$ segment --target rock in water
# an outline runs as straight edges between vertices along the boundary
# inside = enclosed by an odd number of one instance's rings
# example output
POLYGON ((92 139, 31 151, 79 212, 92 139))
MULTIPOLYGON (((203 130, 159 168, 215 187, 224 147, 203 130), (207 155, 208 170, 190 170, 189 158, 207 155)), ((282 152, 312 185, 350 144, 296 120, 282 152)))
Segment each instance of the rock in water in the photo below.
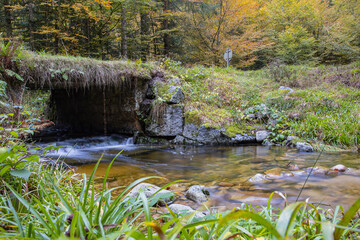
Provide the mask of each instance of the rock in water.
POLYGON ((341 164, 339 164, 331 168, 331 170, 341 172, 345 172, 348 168, 345 166, 341 164))
POLYGON ((296 144, 296 149, 297 147, 298 151, 303 152, 312 152, 314 151, 313 147, 309 144, 307 143, 299 142, 297 143, 296 144))
POLYGON ((156 194, 154 197, 159 199, 160 202, 163 201, 168 204, 169 203, 171 203, 174 197, 174 193, 170 192, 172 191, 164 190, 158 191, 161 189, 157 186, 152 184, 146 183, 141 183, 137 185, 125 196, 135 198, 140 194, 140 190, 143 190, 146 197, 149 198, 156 193, 156 194), (160 191, 157 193, 155 192, 160 191))
POLYGON ((210 194, 205 188, 204 186, 197 185, 193 185, 195 186, 192 186, 187 190, 185 194, 186 198, 187 198, 198 203, 206 202, 207 201, 210 194))
POLYGON ((328 170, 322 167, 313 167, 315 168, 310 167, 306 169, 308 173, 312 172, 312 174, 317 175, 325 175, 328 171, 328 170))
MULTIPOLYGON (((195 210, 188 206, 180 204, 171 204, 169 207, 171 211, 177 214, 179 214, 184 215, 193 213, 195 210)), ((198 212, 195 215, 195 217, 200 218, 206 216, 202 213, 198 212)))
POLYGON ((260 183, 265 183, 270 181, 266 176, 266 175, 258 173, 259 174, 257 174, 254 176, 248 179, 248 181, 255 184, 260 183))
POLYGON ((256 138, 255 136, 251 136, 247 135, 236 134, 235 138, 232 138, 233 143, 236 144, 252 143, 256 143, 256 138))
POLYGON ((256 134, 256 141, 258 142, 262 142, 267 138, 269 134, 268 131, 257 131, 256 134))

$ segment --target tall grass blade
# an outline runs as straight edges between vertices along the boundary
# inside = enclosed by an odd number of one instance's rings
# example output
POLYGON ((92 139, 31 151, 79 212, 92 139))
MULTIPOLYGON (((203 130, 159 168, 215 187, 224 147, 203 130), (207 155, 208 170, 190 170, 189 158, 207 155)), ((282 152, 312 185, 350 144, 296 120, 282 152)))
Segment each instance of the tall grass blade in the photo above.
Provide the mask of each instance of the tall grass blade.
POLYGON ((163 231, 162 230, 156 223, 152 222, 145 222, 144 224, 147 226, 149 226, 153 228, 156 232, 161 240, 167 240, 167 238, 163 231))
POLYGON ((217 228, 217 232, 219 232, 221 228, 222 228, 230 223, 228 222, 237 221, 238 221, 242 219, 250 219, 255 221, 259 224, 266 228, 269 232, 271 234, 277 239, 279 240, 283 240, 284 238, 283 237, 270 222, 258 214, 250 211, 244 210, 237 210, 228 214, 223 218, 221 219, 217 228))
POLYGON ((291 234, 294 226, 295 224, 295 218, 298 213, 300 209, 305 203, 299 202, 300 203, 295 203, 291 204, 284 209, 281 214, 278 220, 276 227, 276 229, 280 235, 284 237, 288 237, 288 234, 291 234))
MULTIPOLYGON (((360 208, 360 197, 349 209, 345 214, 342 219, 338 224, 340 226, 347 227, 350 223, 359 210, 360 208)), ((334 239, 337 240, 342 236, 345 230, 344 228, 340 228, 336 227, 334 234, 334 239)))
POLYGON ((42 216, 36 211, 30 203, 29 203, 16 191, 7 183, 5 182, 4 184, 7 186, 20 202, 35 216, 42 225, 43 226, 47 229, 49 234, 53 233, 53 231, 42 216))
POLYGON ((86 209, 87 200, 90 187, 93 183, 94 176, 96 171, 97 171, 99 165, 104 155, 103 153, 97 162, 91 174, 88 182, 87 183, 84 196, 84 199, 80 199, 83 200, 83 208, 86 209))
POLYGON ((322 234, 324 238, 324 239, 329 240, 334 240, 334 225, 332 223, 328 222, 324 222, 323 224, 322 222, 322 234))
MULTIPOLYGON (((140 196, 139 194, 141 201, 142 199, 145 214, 146 220, 147 222, 151 222, 151 214, 147 199, 144 192, 141 189, 140 192, 140 196)), ((152 240, 152 227, 148 226, 147 228, 148 234, 148 239, 151 240, 152 240)))
POLYGON ((63 205, 64 205, 66 209, 69 213, 73 213, 74 211, 69 203, 64 197, 62 193, 61 193, 59 188, 53 183, 53 185, 54 189, 61 201, 63 205))
MULTIPOLYGON (((121 194, 119 194, 117 198, 113 201, 109 207, 107 212, 105 212, 102 218, 105 223, 114 210, 118 205, 122 198, 126 193, 129 190, 138 184, 149 179, 157 178, 161 178, 162 177, 151 176, 150 177, 146 177, 139 179, 135 181, 123 190, 121 194)), ((111 192, 111 190, 107 191, 110 192, 111 192)))
POLYGON ((107 168, 104 178, 103 183, 103 188, 102 188, 104 192, 106 185, 106 183, 108 176, 109 173, 112 165, 116 159, 123 151, 122 149, 112 160, 107 168))
POLYGON ((19 231, 21 235, 21 237, 25 237, 25 233, 23 229, 22 225, 16 210, 14 208, 11 202, 11 200, 7 195, 7 203, 8 201, 9 208, 12 213, 14 217, 19 231))
POLYGON ((77 211, 75 211, 73 215, 72 221, 70 227, 70 237, 73 238, 75 237, 76 227, 76 225, 78 221, 79 212, 77 211))

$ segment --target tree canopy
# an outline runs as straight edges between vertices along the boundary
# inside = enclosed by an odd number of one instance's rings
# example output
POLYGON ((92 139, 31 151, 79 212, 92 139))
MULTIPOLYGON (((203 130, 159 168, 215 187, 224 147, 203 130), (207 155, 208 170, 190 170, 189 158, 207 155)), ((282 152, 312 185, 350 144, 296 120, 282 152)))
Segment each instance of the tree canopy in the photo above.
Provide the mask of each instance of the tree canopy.
POLYGON ((229 46, 234 52, 233 64, 239 67, 253 66, 258 67, 277 60, 290 64, 301 64, 309 62, 330 63, 346 63, 358 58, 360 50, 360 3, 356 0, 196 0, 21 0, 5 0, 0 3, 0 38, 20 40, 30 50, 65 55, 74 55, 89 56, 102 59, 112 59, 127 58, 135 60, 157 60, 167 57, 187 63, 201 63, 207 65, 224 65, 222 58, 224 50, 229 46))

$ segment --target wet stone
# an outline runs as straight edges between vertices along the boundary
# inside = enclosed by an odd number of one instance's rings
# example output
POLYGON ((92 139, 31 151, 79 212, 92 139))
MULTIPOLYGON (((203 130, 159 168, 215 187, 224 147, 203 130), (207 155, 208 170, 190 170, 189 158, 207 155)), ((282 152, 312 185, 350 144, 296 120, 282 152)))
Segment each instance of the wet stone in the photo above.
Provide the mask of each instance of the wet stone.
POLYGON ((299 170, 297 171, 291 171, 291 172, 293 175, 294 176, 306 175, 307 173, 307 172, 303 170, 299 170))
POLYGON ((338 175, 339 175, 339 171, 337 171, 330 169, 326 174, 326 175, 334 177, 338 175))
POLYGON ((322 167, 313 167, 315 168, 310 167, 306 169, 308 173, 309 172, 312 170, 312 174, 317 175, 325 175, 328 171, 328 170, 322 167))
POLYGON ((289 171, 288 171, 282 171, 281 174, 281 176, 286 177, 290 177, 295 175, 291 172, 289 171))
POLYGON ((269 132, 267 131, 257 131, 256 134, 256 141, 258 142, 262 142, 269 136, 269 132))
POLYGON ((267 177, 266 175, 262 174, 256 174, 256 175, 248 179, 248 181, 254 184, 261 183, 265 183, 270 181, 267 177))
MULTIPOLYGON (((195 212, 195 210, 188 206, 180 204, 171 204, 169 207, 171 211, 177 214, 181 215, 185 215, 190 214, 194 212, 195 212)), ((199 212, 198 211, 195 215, 196 218, 200 218, 206 216, 203 213, 199 212)))
POLYGON ((360 169, 348 168, 347 169, 344 173, 350 175, 360 175, 360 169))
POLYGON ((331 168, 331 170, 339 172, 345 172, 347 169, 347 167, 341 164, 339 164, 331 168))
POLYGON ((189 199, 195 202, 200 203, 205 202, 207 201, 210 194, 209 191, 206 190, 204 186, 197 185, 193 185, 195 186, 192 186, 186 191, 185 196, 189 199))
POLYGON ((268 177, 273 178, 278 178, 282 177, 282 173, 283 169, 279 168, 275 168, 265 171, 265 173, 268 177))
POLYGON ((159 198, 159 202, 164 201, 165 203, 169 203, 173 200, 174 196, 174 194, 170 191, 164 189, 160 191, 159 190, 161 189, 157 186, 152 184, 146 183, 140 183, 131 190, 126 196, 128 197, 135 198, 139 195, 141 190, 142 190, 147 198, 149 198, 156 193, 155 198, 159 198), (155 192, 159 191, 158 193, 155 192))
POLYGON ((307 143, 300 142, 296 143, 296 148, 297 148, 299 152, 312 152, 314 151, 313 147, 309 144, 307 143))
POLYGON ((218 186, 223 187, 231 187, 235 185, 234 183, 224 182, 220 182, 218 185, 218 186))
POLYGON ((296 171, 300 169, 298 165, 296 164, 290 164, 289 169, 289 170, 294 171, 296 171))

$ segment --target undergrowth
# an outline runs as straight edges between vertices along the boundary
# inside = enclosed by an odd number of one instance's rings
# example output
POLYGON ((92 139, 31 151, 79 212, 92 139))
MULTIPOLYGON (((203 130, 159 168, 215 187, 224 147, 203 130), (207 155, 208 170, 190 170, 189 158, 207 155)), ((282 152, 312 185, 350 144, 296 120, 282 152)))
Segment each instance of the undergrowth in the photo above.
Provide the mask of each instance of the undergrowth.
POLYGON ((231 137, 237 134, 252 134, 258 130, 268 130, 270 134, 268 140, 277 143, 285 143, 288 136, 296 136, 305 141, 315 145, 319 143, 330 146, 326 149, 346 149, 359 150, 360 123, 360 63, 356 62, 349 65, 339 66, 290 66, 276 62, 261 70, 253 71, 242 71, 231 68, 225 68, 197 66, 190 68, 182 66, 181 63, 168 60, 163 63, 170 77, 177 77, 181 79, 181 84, 186 96, 185 117, 185 122, 222 129, 229 133, 231 137), (279 90, 280 86, 283 86, 283 90, 279 90))

